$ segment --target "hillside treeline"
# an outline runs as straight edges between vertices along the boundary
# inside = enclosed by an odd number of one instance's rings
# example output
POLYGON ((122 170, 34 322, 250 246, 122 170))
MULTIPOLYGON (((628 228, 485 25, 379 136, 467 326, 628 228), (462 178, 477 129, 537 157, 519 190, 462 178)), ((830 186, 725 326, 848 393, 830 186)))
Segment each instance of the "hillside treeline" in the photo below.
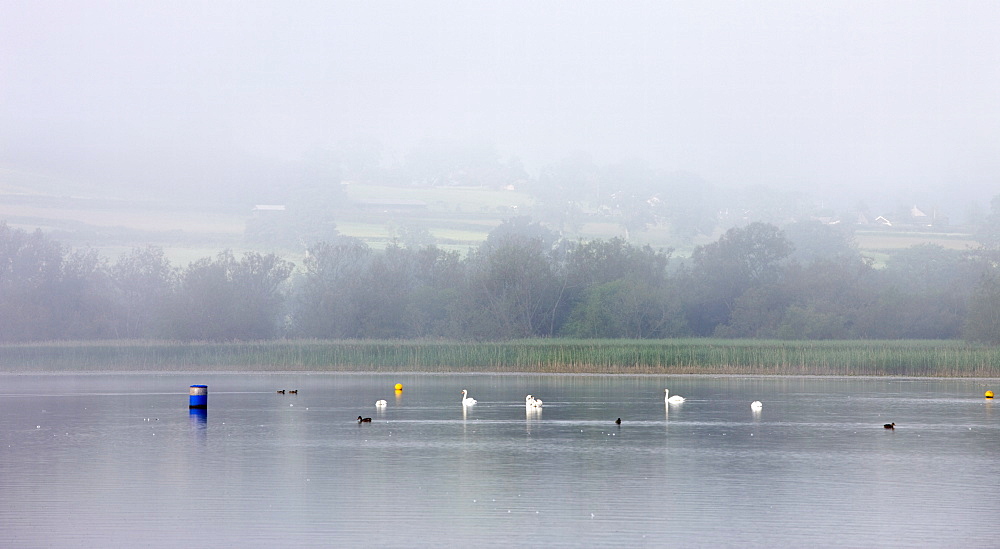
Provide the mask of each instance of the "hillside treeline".
POLYGON ((848 230, 813 222, 798 222, 782 228, 760 222, 734 228, 682 260, 668 252, 633 245, 621 239, 572 242, 525 218, 514 218, 495 229, 481 246, 464 255, 428 246, 414 248, 395 245, 376 251, 355 239, 340 237, 311 246, 302 265, 296 266, 272 254, 222 252, 183 267, 172 265, 160 248, 136 248, 112 263, 89 250, 70 250, 38 231, 28 232, 0 224, 0 342, 103 339, 256 340, 287 337, 335 339, 438 338, 473 340, 497 340, 531 337, 620 338, 665 338, 687 336, 800 339, 956 339, 1000 343, 1000 272, 990 247, 960 252, 929 244, 893 252, 879 269, 859 253, 848 230))

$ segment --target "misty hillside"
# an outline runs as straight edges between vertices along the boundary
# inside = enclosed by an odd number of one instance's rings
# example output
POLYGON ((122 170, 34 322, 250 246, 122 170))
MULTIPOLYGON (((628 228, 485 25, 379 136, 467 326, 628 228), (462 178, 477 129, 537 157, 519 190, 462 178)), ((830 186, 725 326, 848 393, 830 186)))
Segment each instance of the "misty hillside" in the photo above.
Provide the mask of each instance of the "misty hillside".
POLYGON ((229 249, 271 251, 297 261, 312 243, 351 236, 379 250, 394 241, 467 253, 506 219, 531 218, 570 241, 618 237, 685 256, 733 228, 760 221, 781 227, 807 219, 850 227, 859 245, 881 264, 889 251, 928 241, 959 250, 988 215, 998 184, 996 91, 1000 86, 998 3, 951 5, 917 0, 901 11, 895 4, 824 2, 787 4, 690 2, 508 2, 488 4, 430 0, 422 2, 263 2, 246 3, 63 3, 56 9, 33 2, 3 2, 0 29, 0 219, 25 230, 39 227, 68 246, 95 248, 110 258, 151 243, 182 264, 229 249))
POLYGON ((261 173, 254 184, 241 185, 238 175, 220 175, 220 183, 204 188, 182 183, 170 188, 151 184, 138 193, 136 181, 99 183, 58 174, 7 167, 0 170, 0 218, 15 227, 41 230, 72 247, 92 247, 113 258, 135 247, 160 246, 182 264, 226 249, 274 252, 295 261, 309 245, 343 236, 354 237, 377 249, 391 242, 414 246, 429 245, 465 253, 482 243, 490 231, 509 218, 524 217, 542 223, 568 240, 621 238, 686 255, 696 246, 710 242, 728 229, 758 221, 781 225, 811 219, 851 228, 860 248, 877 258, 881 252, 931 242, 955 250, 975 246, 971 235, 988 210, 988 204, 971 205, 965 212, 940 211, 934 204, 918 207, 899 198, 894 207, 869 207, 862 197, 846 197, 838 210, 803 192, 766 188, 722 188, 689 173, 661 173, 640 162, 600 165, 580 154, 549 165, 531 175, 514 159, 502 159, 488 149, 440 145, 418 149, 392 165, 376 154, 364 155, 350 149, 318 152, 303 160, 272 167, 269 183, 261 173))

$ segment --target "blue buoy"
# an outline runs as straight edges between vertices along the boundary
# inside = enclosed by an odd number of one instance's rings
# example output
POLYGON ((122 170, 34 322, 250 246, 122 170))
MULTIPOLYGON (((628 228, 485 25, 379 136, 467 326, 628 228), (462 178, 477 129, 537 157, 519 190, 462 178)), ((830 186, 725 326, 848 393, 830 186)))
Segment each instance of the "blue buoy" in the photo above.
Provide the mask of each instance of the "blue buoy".
POLYGON ((189 393, 189 408, 194 408, 203 409, 207 408, 208 389, 208 385, 191 385, 189 393))

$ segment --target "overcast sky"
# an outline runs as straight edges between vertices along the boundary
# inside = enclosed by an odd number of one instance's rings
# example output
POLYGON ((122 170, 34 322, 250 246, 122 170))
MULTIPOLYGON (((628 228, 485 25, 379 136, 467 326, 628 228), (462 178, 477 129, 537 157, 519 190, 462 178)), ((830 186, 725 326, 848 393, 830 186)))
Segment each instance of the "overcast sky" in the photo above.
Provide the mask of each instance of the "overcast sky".
POLYGON ((0 157, 0 164, 45 159, 59 165, 85 161, 110 171, 120 162, 155 163, 246 152, 270 158, 298 158, 311 149, 358 137, 376 138, 399 152, 425 139, 484 140, 535 168, 577 151, 589 152, 598 163, 638 157, 661 169, 690 171, 721 185, 761 184, 833 191, 864 186, 923 190, 967 189, 988 197, 1000 191, 1000 1, 799 1, 789 2, 647 1, 329 1, 236 2, 0 0, 0 157))

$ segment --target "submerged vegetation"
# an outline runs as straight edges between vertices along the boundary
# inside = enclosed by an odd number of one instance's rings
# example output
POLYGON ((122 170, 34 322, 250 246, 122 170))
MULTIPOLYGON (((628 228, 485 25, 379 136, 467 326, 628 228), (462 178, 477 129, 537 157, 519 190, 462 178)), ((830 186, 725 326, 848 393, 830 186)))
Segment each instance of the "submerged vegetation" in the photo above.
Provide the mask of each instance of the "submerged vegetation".
POLYGON ((625 340, 535 339, 485 343, 442 341, 320 341, 316 340, 203 343, 140 341, 14 344, 0 346, 0 370, 10 372, 208 371, 409 372, 491 372, 681 374, 1000 377, 1000 348, 966 344, 953 341, 798 341, 693 339, 625 340))

